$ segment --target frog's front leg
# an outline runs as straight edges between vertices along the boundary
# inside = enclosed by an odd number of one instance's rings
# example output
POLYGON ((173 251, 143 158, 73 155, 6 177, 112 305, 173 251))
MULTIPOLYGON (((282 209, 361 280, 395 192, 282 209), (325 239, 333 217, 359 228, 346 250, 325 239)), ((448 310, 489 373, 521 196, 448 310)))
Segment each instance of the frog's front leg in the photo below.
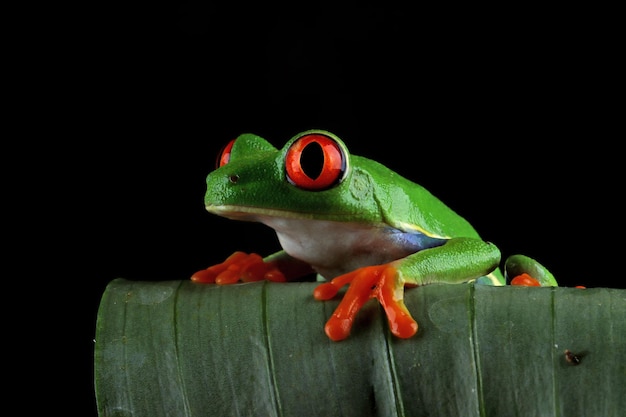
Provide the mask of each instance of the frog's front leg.
POLYGON ((341 302, 325 325, 325 331, 329 338, 335 341, 343 340, 349 335, 355 316, 365 303, 371 298, 377 298, 384 309, 388 318, 391 331, 399 337, 408 338, 417 332, 417 324, 410 314, 403 301, 403 292, 404 284, 396 266, 391 263, 380 265, 364 267, 340 276, 327 283, 319 285, 314 292, 314 297, 319 300, 327 300, 334 297, 343 285, 350 284, 341 302))
POLYGON ((314 292, 314 297, 319 300, 327 300, 334 297, 344 285, 350 284, 340 303, 326 324, 325 331, 329 338, 337 342, 348 337, 356 314, 370 298, 377 298, 386 314, 391 332, 401 338, 411 337, 417 332, 418 326, 405 305, 403 299, 405 287, 423 285, 431 283, 458 283, 465 282, 488 275, 497 268, 500 260, 500 251, 494 245, 477 239, 467 238, 456 238, 448 241, 442 246, 421 250, 407 257, 386 264, 364 267, 335 278, 329 282, 319 285, 314 292))
POLYGON ((278 282, 283 282, 299 278, 313 272, 312 268, 308 265, 289 256, 284 251, 280 251, 274 254, 264 258, 255 253, 246 253, 238 251, 234 253, 223 262, 198 271, 191 276, 192 281, 198 283, 215 283, 221 285, 233 284, 240 281, 245 282, 251 282, 263 280, 278 282))

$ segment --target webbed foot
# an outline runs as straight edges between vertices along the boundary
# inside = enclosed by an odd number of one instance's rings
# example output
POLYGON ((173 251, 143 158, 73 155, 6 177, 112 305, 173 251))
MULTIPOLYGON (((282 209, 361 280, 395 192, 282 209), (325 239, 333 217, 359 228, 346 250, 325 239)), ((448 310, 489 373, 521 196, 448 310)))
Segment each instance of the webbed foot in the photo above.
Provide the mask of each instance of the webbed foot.
POLYGON ((215 283, 221 285, 233 284, 239 281, 246 282, 265 280, 280 282, 286 281, 284 274, 275 266, 270 262, 264 262, 263 258, 259 255, 254 253, 247 254, 243 252, 235 252, 223 262, 212 266, 206 269, 198 271, 191 276, 191 281, 199 283, 215 283))
POLYGON ((341 302, 325 325, 325 331, 328 337, 334 341, 342 340, 348 337, 356 315, 366 302, 372 298, 377 298, 386 314, 391 332, 398 337, 405 338, 411 337, 417 332, 418 326, 410 314, 403 301, 404 289, 404 284, 395 267, 390 264, 364 267, 335 278, 329 282, 319 285, 313 293, 316 300, 327 300, 333 298, 344 285, 350 284, 341 302))

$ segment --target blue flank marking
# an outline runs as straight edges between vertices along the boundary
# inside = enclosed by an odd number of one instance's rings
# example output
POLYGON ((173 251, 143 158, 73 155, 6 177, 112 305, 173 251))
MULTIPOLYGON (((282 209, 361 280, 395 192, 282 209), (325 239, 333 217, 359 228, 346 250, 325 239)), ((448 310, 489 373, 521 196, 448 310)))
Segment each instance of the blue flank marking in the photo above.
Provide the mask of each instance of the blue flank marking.
POLYGON ((395 237, 399 245, 405 247, 414 249, 415 252, 425 249, 431 248, 443 245, 448 239, 435 238, 427 236, 421 233, 410 233, 398 231, 396 230, 397 233, 395 237))

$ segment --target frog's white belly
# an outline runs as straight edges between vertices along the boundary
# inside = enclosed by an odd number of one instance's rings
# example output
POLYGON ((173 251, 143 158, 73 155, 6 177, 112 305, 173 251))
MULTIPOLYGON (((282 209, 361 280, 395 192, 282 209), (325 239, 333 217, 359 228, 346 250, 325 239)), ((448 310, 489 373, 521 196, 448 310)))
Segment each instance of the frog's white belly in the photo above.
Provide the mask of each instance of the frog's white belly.
POLYGON ((423 242, 418 233, 408 233, 386 226, 376 226, 332 221, 297 219, 258 215, 256 220, 267 225, 275 230, 282 247, 288 254, 309 264, 326 279, 331 279, 337 276, 364 266, 383 264, 398 259, 402 258, 423 248, 423 242))

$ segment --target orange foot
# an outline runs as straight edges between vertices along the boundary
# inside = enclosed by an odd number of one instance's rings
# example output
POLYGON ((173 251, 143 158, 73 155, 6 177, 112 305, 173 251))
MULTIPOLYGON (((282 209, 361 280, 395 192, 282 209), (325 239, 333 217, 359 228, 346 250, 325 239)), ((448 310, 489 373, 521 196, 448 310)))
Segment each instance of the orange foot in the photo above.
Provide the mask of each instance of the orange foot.
MULTIPOLYGON (((541 285, 538 280, 537 280, 526 273, 522 273, 511 280, 511 285, 520 286, 541 286, 541 285)), ((585 289, 587 287, 583 286, 575 286, 575 288, 585 289)))
POLYGON ((191 276, 191 281, 199 283, 215 283, 221 285, 233 284, 239 281, 248 282, 259 281, 264 279, 269 281, 282 282, 286 281, 284 274, 281 272, 271 263, 264 262, 260 255, 253 253, 247 254, 243 252, 235 252, 223 262, 212 266, 206 269, 198 271, 191 276))
POLYGON ((516 286, 541 286, 541 285, 538 280, 532 277, 528 274, 526 273, 522 273, 512 279, 510 284, 516 286))
POLYGON ((342 340, 348 337, 356 315, 365 303, 372 298, 377 298, 385 311, 391 332, 401 338, 407 338, 412 336, 417 332, 418 326, 410 314, 403 301, 404 284, 398 280, 396 268, 388 264, 364 267, 337 277, 331 281, 320 285, 314 290, 314 297, 318 300, 327 300, 333 298, 344 285, 350 284, 341 302, 325 325, 325 331, 328 337, 334 341, 342 340))

